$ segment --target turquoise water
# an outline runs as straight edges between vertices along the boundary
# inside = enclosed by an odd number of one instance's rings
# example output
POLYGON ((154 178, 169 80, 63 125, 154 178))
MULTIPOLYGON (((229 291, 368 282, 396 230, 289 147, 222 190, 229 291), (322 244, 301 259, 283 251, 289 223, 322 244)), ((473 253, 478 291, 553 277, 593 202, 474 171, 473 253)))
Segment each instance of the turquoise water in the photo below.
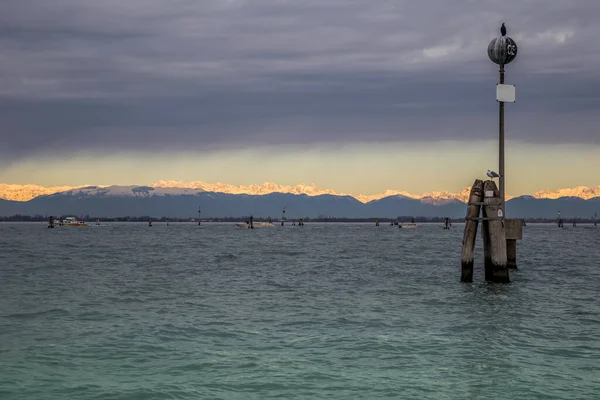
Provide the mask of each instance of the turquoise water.
POLYGON ((459 283, 462 226, 456 224, 448 232, 437 224, 406 230, 370 224, 308 224, 298 227, 241 230, 230 224, 153 224, 124 223, 101 227, 47 229, 44 223, 0 223, 0 399, 347 399, 592 399, 600 397, 600 229, 583 226, 559 229, 552 225, 528 225, 518 246, 520 270, 511 273, 511 285, 483 283, 482 250, 477 248, 474 284, 459 283))

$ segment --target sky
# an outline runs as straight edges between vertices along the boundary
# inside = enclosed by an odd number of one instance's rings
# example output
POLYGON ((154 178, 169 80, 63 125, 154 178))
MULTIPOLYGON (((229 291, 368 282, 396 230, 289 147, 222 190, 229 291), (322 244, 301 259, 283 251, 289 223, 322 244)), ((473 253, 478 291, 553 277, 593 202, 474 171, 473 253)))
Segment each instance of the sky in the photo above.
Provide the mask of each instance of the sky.
POLYGON ((0 183, 47 185, 146 184, 159 180, 220 182, 245 185, 268 181, 289 185, 309 183, 347 193, 374 193, 389 189, 421 193, 427 191, 458 191, 497 167, 498 105, 494 98, 499 69, 487 56, 487 44, 498 35, 502 21, 519 47, 516 60, 506 66, 506 83, 516 84, 516 103, 506 104, 506 182, 508 194, 521 195, 544 189, 600 185, 600 136, 596 128, 600 120, 600 81, 599 2, 595 0, 465 1, 315 0, 130 0, 126 1, 56 0, 24 0, 0 2, 0 183))

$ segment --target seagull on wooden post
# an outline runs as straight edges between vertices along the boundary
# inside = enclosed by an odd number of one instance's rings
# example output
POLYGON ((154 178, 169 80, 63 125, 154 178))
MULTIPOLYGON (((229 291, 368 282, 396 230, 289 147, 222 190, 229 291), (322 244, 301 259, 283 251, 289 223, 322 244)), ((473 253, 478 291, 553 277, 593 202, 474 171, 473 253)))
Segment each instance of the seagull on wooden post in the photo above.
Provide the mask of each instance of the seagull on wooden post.
POLYGON ((495 172, 488 169, 486 174, 488 177, 493 179, 494 178, 499 178, 500 176, 499 174, 495 172))

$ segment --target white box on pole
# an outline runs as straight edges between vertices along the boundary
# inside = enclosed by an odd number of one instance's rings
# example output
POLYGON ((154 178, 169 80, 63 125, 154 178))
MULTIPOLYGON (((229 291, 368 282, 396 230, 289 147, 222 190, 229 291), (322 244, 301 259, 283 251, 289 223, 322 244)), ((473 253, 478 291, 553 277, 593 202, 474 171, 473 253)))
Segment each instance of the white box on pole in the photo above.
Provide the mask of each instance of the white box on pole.
POLYGON ((499 84, 497 84, 496 91, 496 100, 500 102, 515 102, 515 85, 499 84))

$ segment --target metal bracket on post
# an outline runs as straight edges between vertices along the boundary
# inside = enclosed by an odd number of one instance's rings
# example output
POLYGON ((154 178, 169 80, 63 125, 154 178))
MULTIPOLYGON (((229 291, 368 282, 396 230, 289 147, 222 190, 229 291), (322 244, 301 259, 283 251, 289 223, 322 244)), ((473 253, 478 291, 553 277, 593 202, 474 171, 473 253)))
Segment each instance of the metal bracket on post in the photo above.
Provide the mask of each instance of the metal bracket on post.
POLYGON ((478 205, 482 206, 489 205, 495 205, 499 206, 502 205, 502 202, 494 203, 487 202, 483 201, 485 202, 470 202, 466 204, 469 205, 478 205))
MULTIPOLYGON (((467 205, 484 206, 500 206, 504 203, 500 202, 494 202, 484 201, 482 202, 468 202, 467 205)), ((466 220, 488 221, 495 220, 503 220, 505 219, 504 214, 500 217, 467 217, 466 220)))
POLYGON ((504 217, 466 217, 466 220, 473 220, 482 221, 499 220, 504 220, 504 217))

